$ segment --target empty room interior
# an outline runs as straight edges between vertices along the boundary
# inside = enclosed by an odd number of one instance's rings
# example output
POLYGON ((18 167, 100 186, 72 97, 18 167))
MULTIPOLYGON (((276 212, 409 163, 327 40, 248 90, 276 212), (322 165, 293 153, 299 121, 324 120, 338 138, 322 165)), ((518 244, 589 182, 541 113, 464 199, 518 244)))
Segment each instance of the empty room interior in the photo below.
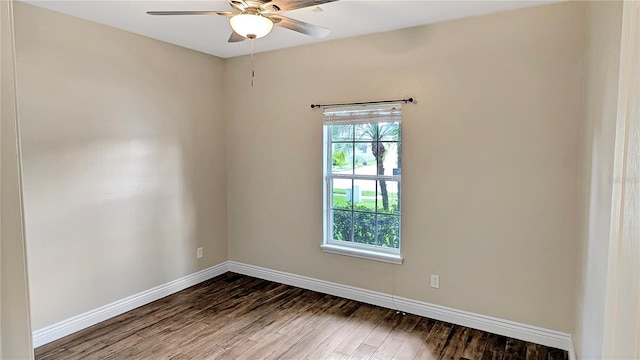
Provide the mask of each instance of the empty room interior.
POLYGON ((640 119, 640 4, 635 1, 213 1, 8 1, 1 1, 2 91, 0 355, 4 359, 640 359, 640 221, 640 119), (162 12, 207 11, 193 17, 162 12))

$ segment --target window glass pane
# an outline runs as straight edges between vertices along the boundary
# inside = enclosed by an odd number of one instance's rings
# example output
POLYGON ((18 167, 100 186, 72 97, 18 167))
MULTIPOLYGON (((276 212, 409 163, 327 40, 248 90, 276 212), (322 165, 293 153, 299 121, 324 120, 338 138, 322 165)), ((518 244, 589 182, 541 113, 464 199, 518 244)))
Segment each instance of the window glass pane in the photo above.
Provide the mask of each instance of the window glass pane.
POLYGON ((400 140, 400 124, 397 122, 391 122, 389 123, 379 123, 378 126, 379 131, 378 138, 379 141, 391 141, 395 142, 400 140))
POLYGON ((353 174, 353 143, 332 143, 332 173, 337 174, 353 174))
POLYGON ((353 185, 354 195, 353 201, 354 203, 354 209, 360 211, 376 212, 376 180, 354 180, 354 187, 353 185))
POLYGON ((378 215, 377 220, 378 218, 378 234, 377 245, 386 247, 395 248, 399 248, 400 228, 400 217, 391 215, 378 215))
POLYGON ((353 228, 352 225, 352 211, 332 210, 333 228, 333 239, 336 240, 347 241, 351 241, 353 228))
POLYGON ((361 212, 354 212, 354 242, 372 245, 376 245, 375 236, 376 227, 375 220, 376 222, 376 217, 375 213, 361 212))
POLYGON ((367 123, 363 124, 359 124, 355 125, 355 141, 375 141, 378 139, 379 131, 379 127, 378 123, 367 123))
POLYGON ((353 141, 354 131, 354 125, 334 125, 330 126, 331 137, 333 141, 353 141))
POLYGON ((402 161, 401 157, 401 153, 398 152, 399 143, 393 142, 381 142, 379 148, 384 147, 383 153, 384 155, 382 159, 382 166, 378 168, 378 174, 390 176, 395 175, 401 175, 398 164, 402 161))
POLYGON ((400 175, 398 168, 398 164, 400 160, 398 150, 398 143, 392 142, 377 142, 372 144, 372 154, 376 160, 376 168, 374 174, 391 176, 392 175, 400 175))
POLYGON ((392 155, 392 159, 395 159, 395 163, 391 164, 396 166, 392 169, 392 174, 395 175, 402 175, 401 171, 402 165, 402 142, 397 142, 394 150, 396 152, 392 155))
POLYGON ((354 173, 360 175, 376 175, 376 159, 371 151, 371 142, 356 142, 354 148, 355 156, 355 160, 354 173))
POLYGON ((380 213, 400 214, 399 208, 400 202, 400 192, 399 185, 397 181, 377 181, 377 211, 380 213))
POLYGON ((331 208, 338 209, 352 209, 353 195, 353 189, 352 184, 353 180, 349 179, 331 179, 331 191, 332 195, 331 204, 331 208))
POLYGON ((400 140, 400 124, 396 122, 383 123, 375 123, 359 124, 355 125, 355 141, 391 141, 395 142, 400 140))

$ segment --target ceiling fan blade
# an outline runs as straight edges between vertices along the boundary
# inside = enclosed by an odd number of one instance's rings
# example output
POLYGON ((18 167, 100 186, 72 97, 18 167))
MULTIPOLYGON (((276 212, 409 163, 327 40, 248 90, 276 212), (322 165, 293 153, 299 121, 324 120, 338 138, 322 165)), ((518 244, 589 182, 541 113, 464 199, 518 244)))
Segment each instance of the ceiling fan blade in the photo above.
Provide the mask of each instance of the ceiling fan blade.
POLYGON ((212 15, 231 16, 235 14, 228 11, 147 11, 147 14, 152 15, 212 15))
POLYGON ((333 2, 339 0, 274 0, 270 2, 279 8, 281 12, 294 10, 308 7, 321 5, 327 3, 333 2))
POLYGON ((249 7, 249 5, 243 0, 229 0, 229 4, 234 8, 240 11, 243 11, 249 7))
POLYGON ((234 31, 233 30, 228 40, 229 44, 230 43, 240 42, 245 40, 245 37, 242 36, 238 34, 234 31))
POLYGON ((282 27, 304 34, 309 35, 316 38, 322 38, 326 36, 330 33, 329 29, 290 18, 275 14, 267 17, 274 20, 274 25, 282 27))

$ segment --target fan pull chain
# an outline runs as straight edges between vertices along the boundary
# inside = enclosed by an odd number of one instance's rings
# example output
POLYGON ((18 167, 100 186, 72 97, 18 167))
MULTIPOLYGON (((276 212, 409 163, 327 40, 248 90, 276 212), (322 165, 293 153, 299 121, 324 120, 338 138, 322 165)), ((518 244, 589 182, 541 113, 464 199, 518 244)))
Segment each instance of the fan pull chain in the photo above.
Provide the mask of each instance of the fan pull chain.
POLYGON ((255 74, 254 59, 254 42, 255 38, 250 38, 251 50, 250 49, 251 56, 250 54, 251 64, 251 86, 253 89, 254 85, 255 74))

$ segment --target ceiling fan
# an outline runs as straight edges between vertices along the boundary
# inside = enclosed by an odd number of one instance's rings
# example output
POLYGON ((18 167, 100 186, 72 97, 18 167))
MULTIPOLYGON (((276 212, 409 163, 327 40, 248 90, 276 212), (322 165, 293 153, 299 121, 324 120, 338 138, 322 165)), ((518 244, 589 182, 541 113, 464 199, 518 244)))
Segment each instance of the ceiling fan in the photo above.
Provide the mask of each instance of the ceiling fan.
POLYGON ((227 41, 231 43, 238 42, 248 39, 254 39, 263 37, 269 34, 274 25, 278 26, 317 38, 322 38, 329 34, 329 29, 280 15, 284 12, 328 3, 336 0, 227 0, 234 11, 146 11, 151 15, 218 15, 228 17, 233 32, 227 41))

